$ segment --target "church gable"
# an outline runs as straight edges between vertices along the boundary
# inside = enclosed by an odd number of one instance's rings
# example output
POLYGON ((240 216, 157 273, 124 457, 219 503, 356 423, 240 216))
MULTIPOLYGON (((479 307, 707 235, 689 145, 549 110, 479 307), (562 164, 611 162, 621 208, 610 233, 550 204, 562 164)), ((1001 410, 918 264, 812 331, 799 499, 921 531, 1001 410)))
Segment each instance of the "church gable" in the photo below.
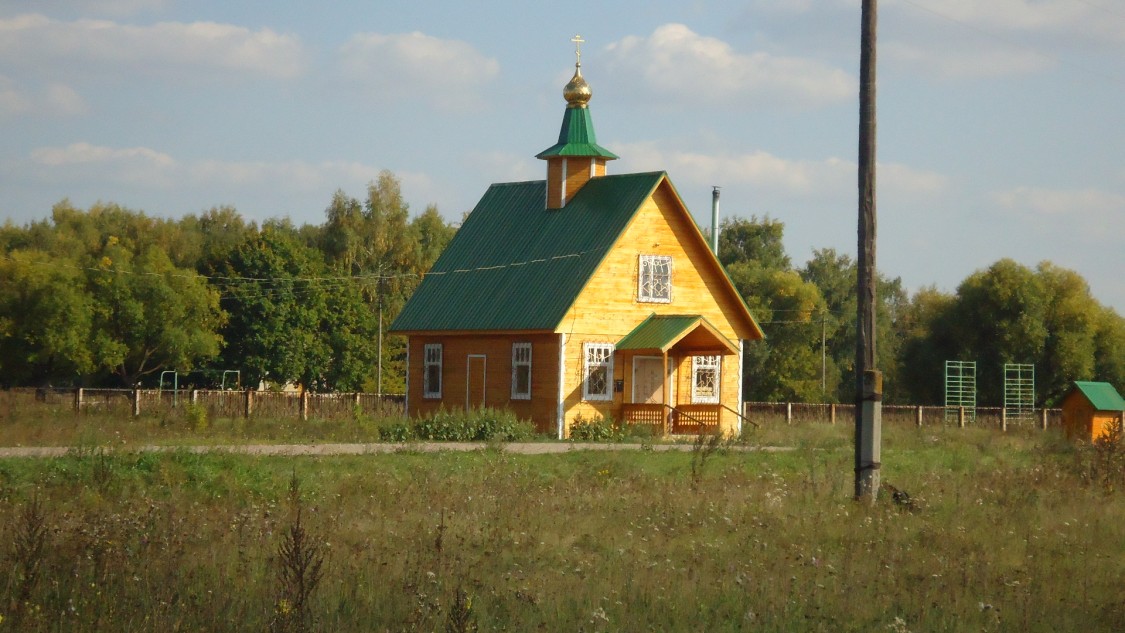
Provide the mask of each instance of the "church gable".
POLYGON ((559 331, 605 332, 623 336, 649 314, 699 314, 717 324, 725 336, 734 340, 762 338, 760 331, 708 249, 706 243, 666 176, 641 205, 576 300, 559 327, 559 331))

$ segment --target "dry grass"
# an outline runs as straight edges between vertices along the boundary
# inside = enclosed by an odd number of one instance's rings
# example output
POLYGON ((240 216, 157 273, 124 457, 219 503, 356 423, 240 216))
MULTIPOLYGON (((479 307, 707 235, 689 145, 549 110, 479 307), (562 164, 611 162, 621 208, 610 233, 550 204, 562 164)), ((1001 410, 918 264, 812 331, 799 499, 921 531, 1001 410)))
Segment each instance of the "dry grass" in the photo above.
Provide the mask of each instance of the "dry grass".
MULTIPOLYGON (((736 453, 718 449, 693 467, 693 454, 644 452, 517 456, 498 451, 287 459, 225 455, 102 453, 88 449, 60 459, 0 461, 0 544, 14 544, 36 514, 23 510, 39 498, 46 543, 38 555, 38 580, 22 600, 19 631, 267 630, 278 611, 280 547, 294 524, 289 483, 299 477, 303 534, 325 561, 315 593, 308 593, 308 630, 337 631, 533 630, 634 631, 965 631, 1122 630, 1125 626, 1125 494, 1089 482, 1084 454, 1049 435, 1002 435, 989 431, 889 429, 885 438, 883 478, 910 493, 922 510, 908 513, 886 500, 870 508, 853 503, 848 429, 825 427, 791 437, 800 450, 784 454, 736 453)), ((9 630, 31 550, 0 545, 1 630, 9 630)))

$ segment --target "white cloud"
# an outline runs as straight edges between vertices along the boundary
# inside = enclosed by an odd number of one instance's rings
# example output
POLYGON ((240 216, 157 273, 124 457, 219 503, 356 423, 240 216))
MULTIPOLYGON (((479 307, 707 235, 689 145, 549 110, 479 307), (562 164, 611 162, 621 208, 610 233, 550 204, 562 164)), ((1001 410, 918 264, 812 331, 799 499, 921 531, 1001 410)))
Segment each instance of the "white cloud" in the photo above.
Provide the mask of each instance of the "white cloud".
POLYGON ((486 56, 464 41, 441 39, 418 32, 404 34, 361 33, 356 35, 338 49, 342 70, 349 79, 360 82, 380 95, 400 99, 420 99, 442 108, 458 107, 483 103, 480 91, 483 86, 494 79, 499 73, 499 63, 494 59, 486 56))
POLYGON ((1014 189, 993 193, 990 199, 1015 219, 1022 220, 1046 234, 1062 236, 1078 233, 1085 239, 1097 242, 1120 242, 1120 236, 1125 235, 1125 195, 1097 189, 1052 189, 1033 187, 1019 187, 1014 189))
POLYGON ((0 75, 0 118, 28 115, 67 116, 83 114, 88 110, 84 99, 75 90, 64 84, 58 83, 49 83, 45 87, 33 89, 21 89, 13 80, 0 75))
POLYGON ((881 57, 929 75, 944 78, 978 78, 1032 73, 1057 66, 1081 51, 1104 50, 1120 52, 1125 40, 1125 14, 1091 2, 1067 0, 889 0, 885 3, 890 9, 896 32, 883 32, 884 41, 880 43, 881 57))
POLYGON ((1059 190, 1033 187, 1021 187, 993 194, 993 200, 1007 209, 1021 211, 1028 211, 1044 217, 1064 217, 1073 219, 1085 216, 1115 215, 1125 221, 1125 195, 1096 189, 1059 190))
POLYGON ((545 163, 537 160, 529 160, 527 156, 510 152, 498 151, 488 152, 471 152, 467 154, 464 161, 465 167, 470 168, 482 175, 481 180, 487 182, 514 182, 540 179, 544 177, 545 171, 545 163))
POLYGON ((366 182, 376 177, 379 169, 358 163, 343 161, 325 161, 317 163, 295 160, 278 162, 256 161, 228 161, 207 160, 191 163, 185 167, 185 176, 188 181, 202 186, 243 187, 255 187, 261 185, 269 185, 292 191, 312 191, 337 188, 346 183, 366 182))
POLYGON ((1056 64, 1051 58, 1027 49, 1006 48, 989 45, 983 46, 949 47, 944 45, 933 47, 899 41, 893 41, 881 45, 879 53, 887 59, 932 76, 946 79, 969 78, 983 78, 1032 73, 1052 67, 1056 64))
POLYGON ((810 59, 774 56, 764 52, 739 53, 722 40, 697 34, 683 24, 667 24, 659 27, 648 37, 628 36, 606 48, 610 61, 607 68, 618 82, 637 89, 647 98, 684 105, 698 106, 702 102, 741 106, 769 104, 803 107, 813 107, 852 98, 856 90, 854 77, 847 72, 810 59))
POLYGON ((176 164, 171 156, 144 147, 124 148, 113 148, 92 145, 83 141, 59 148, 47 147, 34 150, 31 155, 35 162, 44 166, 55 167, 78 164, 140 162, 162 167, 169 167, 176 164))
MULTIPOLYGON (((814 198, 854 196, 857 168, 855 162, 834 158, 817 161, 790 160, 760 151, 745 154, 713 153, 704 154, 687 151, 664 151, 652 142, 621 146, 620 154, 625 157, 630 168, 641 170, 667 170, 673 179, 704 186, 714 184, 732 185, 739 184, 781 195, 814 198)), ((947 177, 937 173, 917 170, 903 165, 890 163, 877 165, 877 185, 880 191, 895 195, 931 195, 941 192, 947 185, 947 177)))
POLYGON ((1057 241, 1087 246, 1091 244, 1107 244, 1119 250, 1120 236, 1125 235, 1125 194, 1094 189, 1049 189, 1033 187, 1021 187, 992 194, 992 201, 1006 211, 1010 221, 1018 221, 1031 228, 1040 235, 1050 236, 1057 241))
POLYGON ((31 151, 31 161, 39 167, 35 177, 54 182, 61 178, 70 181, 106 181, 146 187, 165 187, 175 184, 177 163, 171 156, 145 147, 113 148, 81 142, 62 147, 44 147, 31 151))
POLYGON ((977 0, 887 0, 886 5, 904 7, 904 11, 941 18, 992 31, 1073 34, 1112 41, 1125 41, 1125 21, 1112 18, 1119 13, 1091 2, 1068 0, 991 0, 984 2, 977 0))
POLYGON ((76 11, 85 15, 94 14, 120 16, 131 15, 148 11, 156 11, 166 8, 169 4, 168 0, 8 0, 12 11, 18 12, 25 11, 35 11, 53 13, 62 10, 76 11))
POLYGON ((380 170, 376 167, 345 161, 326 161, 315 163, 297 160, 273 162, 264 161, 178 160, 169 154, 145 147, 116 148, 80 142, 63 147, 42 147, 31 152, 30 159, 37 168, 37 177, 55 182, 94 181, 115 182, 149 189, 214 188, 223 190, 254 189, 264 186, 277 190, 299 193, 322 191, 330 192, 344 185, 361 185, 375 178, 380 170))
POLYGON ((297 36, 280 34, 266 28, 255 31, 234 25, 211 22, 164 22, 143 26, 125 24, 104 20, 58 21, 39 14, 28 14, 0 20, 0 55, 16 64, 38 70, 50 69, 54 72, 62 72, 58 62, 63 61, 79 73, 90 62, 96 62, 103 71, 107 66, 119 72, 137 72, 160 73, 172 68, 218 69, 261 74, 285 79, 298 75, 305 66, 304 52, 297 36))

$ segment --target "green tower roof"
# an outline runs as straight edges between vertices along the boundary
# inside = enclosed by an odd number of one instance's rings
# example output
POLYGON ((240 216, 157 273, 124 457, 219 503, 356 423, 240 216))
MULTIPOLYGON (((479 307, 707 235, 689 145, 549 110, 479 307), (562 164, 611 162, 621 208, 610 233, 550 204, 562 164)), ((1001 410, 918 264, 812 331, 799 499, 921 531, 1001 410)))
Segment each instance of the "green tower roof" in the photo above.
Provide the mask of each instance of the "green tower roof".
POLYGON ((565 157, 599 157, 610 161, 619 157, 597 143, 591 116, 588 107, 569 107, 565 110, 558 143, 538 154, 536 158, 545 159, 556 156, 565 157))

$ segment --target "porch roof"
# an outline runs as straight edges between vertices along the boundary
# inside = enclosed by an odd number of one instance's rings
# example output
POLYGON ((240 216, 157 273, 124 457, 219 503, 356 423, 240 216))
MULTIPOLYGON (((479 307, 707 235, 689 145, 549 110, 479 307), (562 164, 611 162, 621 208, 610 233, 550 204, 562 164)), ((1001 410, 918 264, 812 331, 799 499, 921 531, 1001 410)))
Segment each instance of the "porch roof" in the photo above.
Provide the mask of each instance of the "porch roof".
POLYGON ((739 347, 723 335, 707 319, 700 315, 660 315, 652 314, 616 344, 616 349, 638 351, 657 350, 664 354, 674 347, 687 352, 737 355, 739 347))

